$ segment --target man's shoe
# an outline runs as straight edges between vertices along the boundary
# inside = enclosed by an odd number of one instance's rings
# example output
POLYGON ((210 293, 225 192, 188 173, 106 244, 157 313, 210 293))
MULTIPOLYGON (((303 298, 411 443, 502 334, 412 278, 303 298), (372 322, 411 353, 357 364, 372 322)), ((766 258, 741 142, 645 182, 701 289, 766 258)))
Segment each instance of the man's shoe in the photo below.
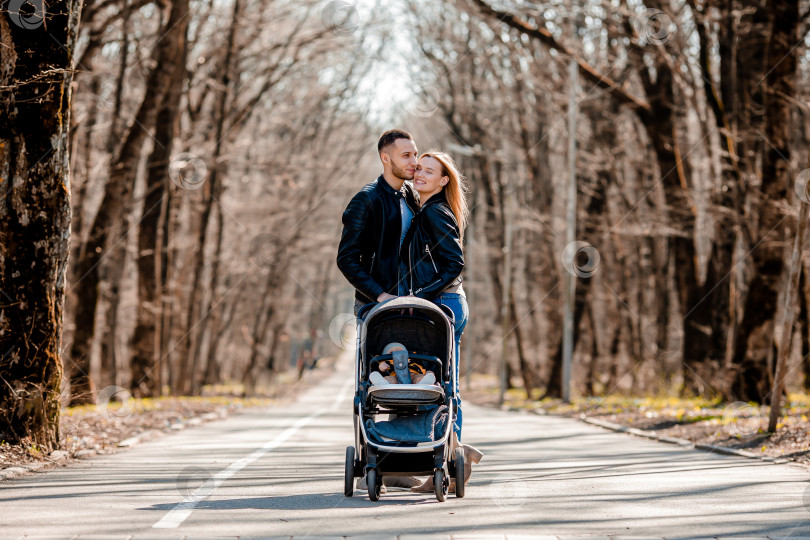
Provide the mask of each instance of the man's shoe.
POLYGON ((411 489, 412 492, 421 493, 434 493, 434 487, 433 476, 429 476, 422 484, 412 488, 411 489))
POLYGON ((465 484, 466 484, 471 475, 472 463, 478 464, 483 456, 483 453, 477 449, 467 444, 461 444, 464 454, 464 474, 465 484))

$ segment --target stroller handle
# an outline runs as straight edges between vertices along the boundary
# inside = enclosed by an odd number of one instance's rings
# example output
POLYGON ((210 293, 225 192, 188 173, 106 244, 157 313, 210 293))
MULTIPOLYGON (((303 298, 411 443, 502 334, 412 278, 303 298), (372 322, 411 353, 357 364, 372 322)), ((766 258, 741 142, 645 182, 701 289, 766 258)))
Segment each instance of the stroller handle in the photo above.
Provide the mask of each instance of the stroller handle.
MULTIPOLYGON (((357 318, 363 320, 370 311, 381 302, 370 302, 360 307, 357 313, 357 318)), ((455 317, 454 313, 451 308, 443 304, 436 304, 448 318, 452 326, 456 325, 455 324, 455 317)))
POLYGON ((357 318, 362 320, 370 311, 374 307, 380 303, 378 302, 372 302, 366 304, 359 308, 357 314, 357 318))

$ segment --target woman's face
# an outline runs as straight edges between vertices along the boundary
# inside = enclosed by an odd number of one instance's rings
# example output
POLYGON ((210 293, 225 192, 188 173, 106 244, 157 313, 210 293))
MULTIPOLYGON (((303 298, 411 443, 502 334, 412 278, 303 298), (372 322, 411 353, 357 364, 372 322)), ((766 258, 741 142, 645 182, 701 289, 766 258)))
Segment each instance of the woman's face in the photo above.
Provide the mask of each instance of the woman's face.
POLYGON ((442 176, 442 166, 440 162, 434 158, 429 156, 425 156, 420 159, 417 165, 414 177, 414 187, 416 191, 420 193, 422 201, 440 191, 449 179, 447 176, 442 176))

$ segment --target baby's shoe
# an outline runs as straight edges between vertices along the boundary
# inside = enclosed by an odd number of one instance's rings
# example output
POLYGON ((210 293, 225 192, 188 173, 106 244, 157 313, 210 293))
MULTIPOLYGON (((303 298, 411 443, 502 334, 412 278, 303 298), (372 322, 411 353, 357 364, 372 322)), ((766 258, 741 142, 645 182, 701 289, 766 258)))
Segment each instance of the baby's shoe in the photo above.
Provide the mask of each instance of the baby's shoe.
POLYGON ((374 385, 386 385, 390 384, 383 376, 380 372, 374 371, 369 376, 369 381, 374 385))
POLYGON ((432 385, 435 384, 436 380, 435 374, 432 372, 427 372, 422 378, 419 382, 418 384, 432 385))

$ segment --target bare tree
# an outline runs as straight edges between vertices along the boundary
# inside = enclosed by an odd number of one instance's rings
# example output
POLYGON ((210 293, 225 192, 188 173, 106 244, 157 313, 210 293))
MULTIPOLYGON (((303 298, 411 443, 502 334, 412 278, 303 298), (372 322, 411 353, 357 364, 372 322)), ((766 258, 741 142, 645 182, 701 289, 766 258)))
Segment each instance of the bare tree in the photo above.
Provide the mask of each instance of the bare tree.
POLYGON ((81 7, 79 1, 54 1, 37 9, 0 12, 0 349, 2 353, 0 360, 0 438, 13 442, 28 439, 50 451, 59 445, 58 423, 60 402, 62 317, 70 219, 69 192, 69 123, 71 103, 72 57, 81 7))

